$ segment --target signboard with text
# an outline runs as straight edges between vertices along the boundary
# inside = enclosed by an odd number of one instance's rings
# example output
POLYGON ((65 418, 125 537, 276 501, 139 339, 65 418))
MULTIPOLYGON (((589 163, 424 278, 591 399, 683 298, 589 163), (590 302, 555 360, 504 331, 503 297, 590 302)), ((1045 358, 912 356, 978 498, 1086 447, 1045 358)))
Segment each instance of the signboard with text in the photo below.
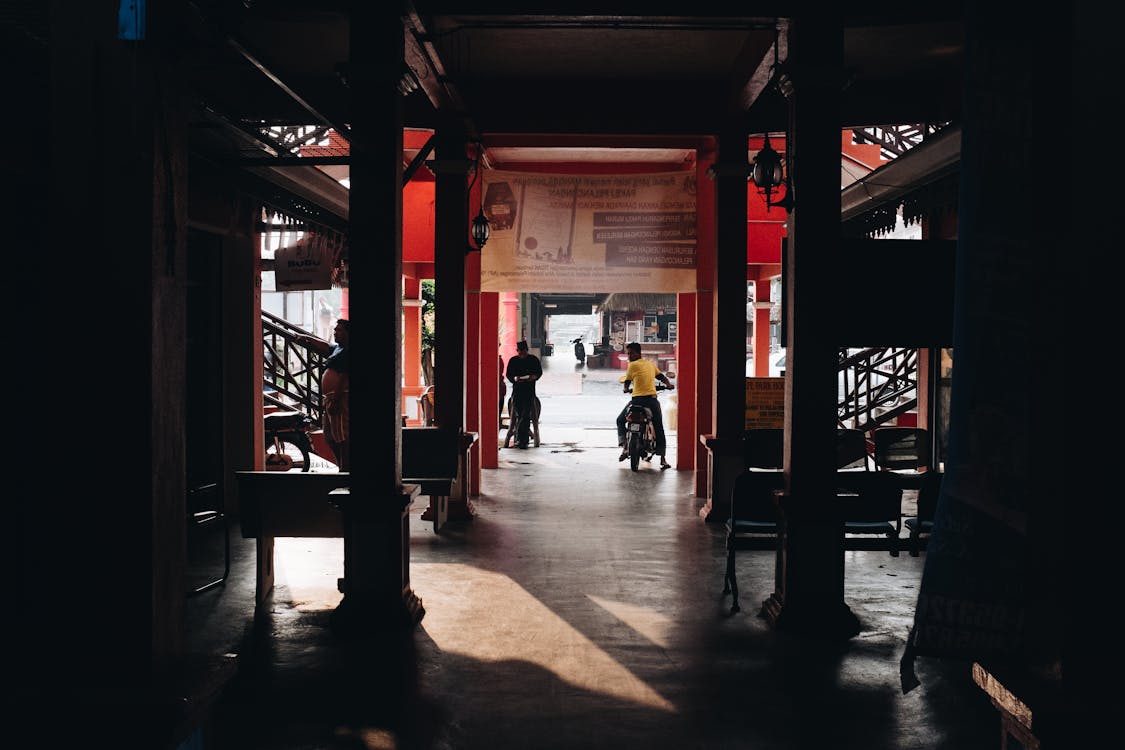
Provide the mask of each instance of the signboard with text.
POLYGON ((784 428, 785 379, 781 377, 747 377, 745 389, 746 398, 745 429, 768 428, 784 428))
POLYGON ((696 178, 695 171, 622 175, 563 175, 492 170, 485 172, 483 209, 490 222, 491 236, 481 256, 481 291, 602 292, 687 292, 696 290, 696 178))
POLYGON ((332 285, 332 274, 334 266, 335 248, 323 237, 316 234, 309 233, 297 242, 277 249, 274 257, 275 287, 277 291, 288 291, 330 289, 332 285))

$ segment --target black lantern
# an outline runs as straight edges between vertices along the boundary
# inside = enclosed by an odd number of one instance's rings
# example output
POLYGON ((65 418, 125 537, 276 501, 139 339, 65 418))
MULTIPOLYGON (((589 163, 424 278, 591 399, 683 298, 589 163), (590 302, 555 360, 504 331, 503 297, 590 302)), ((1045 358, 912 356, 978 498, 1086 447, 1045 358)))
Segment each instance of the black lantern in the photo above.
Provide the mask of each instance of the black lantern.
POLYGON ((481 168, 481 158, 484 147, 478 144, 476 155, 475 171, 473 181, 470 185, 469 194, 471 198, 472 187, 480 181, 478 213, 473 219, 471 225, 471 235, 474 245, 469 246, 468 251, 481 251, 490 237, 490 224, 483 210, 483 197, 484 193, 481 168))
POLYGON ((490 224, 484 213, 482 208, 473 220, 471 227, 471 235, 478 251, 483 249, 490 235, 490 224))
POLYGON ((751 177, 759 192, 765 199, 768 213, 770 207, 782 203, 772 199, 785 179, 782 159, 779 153, 770 146, 768 132, 765 136, 763 147, 754 158, 751 177))

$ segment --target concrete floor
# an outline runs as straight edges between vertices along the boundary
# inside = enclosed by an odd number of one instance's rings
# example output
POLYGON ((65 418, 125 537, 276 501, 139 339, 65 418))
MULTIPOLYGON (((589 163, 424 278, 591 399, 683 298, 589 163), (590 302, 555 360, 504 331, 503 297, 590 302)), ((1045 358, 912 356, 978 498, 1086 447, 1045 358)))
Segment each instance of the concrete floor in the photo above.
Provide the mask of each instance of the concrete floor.
POLYGON ((902 695, 898 668, 926 555, 890 557, 886 552, 846 552, 846 600, 863 625, 861 634, 842 644, 823 643, 773 630, 756 612, 773 588, 773 552, 741 552, 737 558, 743 610, 733 616, 723 595, 724 535, 721 525, 701 522, 690 472, 618 464, 613 420, 624 401, 614 373, 574 375, 574 361, 555 356, 555 386, 542 388, 541 447, 502 450, 499 469, 485 471, 475 519, 437 535, 420 517, 424 502, 411 510, 411 578, 427 613, 417 629, 395 640, 338 641, 328 626, 342 564, 341 540, 278 539, 277 585, 268 614, 252 619, 253 542, 235 535, 233 572, 226 585, 189 599, 190 646, 199 651, 228 649, 240 653, 241 673, 227 690, 206 737, 214 748, 371 748, 476 750, 612 748, 725 749, 831 748, 965 750, 999 746, 998 715, 971 679, 968 664, 917 660, 921 687, 902 695))

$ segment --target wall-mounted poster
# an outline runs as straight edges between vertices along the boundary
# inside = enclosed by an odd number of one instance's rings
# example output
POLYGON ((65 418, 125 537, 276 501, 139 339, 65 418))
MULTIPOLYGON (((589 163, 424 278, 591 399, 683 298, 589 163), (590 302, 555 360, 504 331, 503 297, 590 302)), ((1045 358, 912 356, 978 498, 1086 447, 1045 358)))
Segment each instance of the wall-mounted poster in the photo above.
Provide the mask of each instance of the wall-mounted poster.
POLYGON ((626 344, 626 314, 618 312, 612 314, 611 323, 611 330, 609 338, 609 343, 612 349, 617 352, 623 352, 626 344))
POLYGON ((600 292, 687 292, 696 290, 696 176, 694 171, 627 175, 569 175, 486 170, 483 177, 485 199, 483 209, 490 222, 492 234, 481 255, 481 291, 600 292))
POLYGON ((532 183, 521 185, 518 205, 526 207, 518 215, 514 252, 517 259, 540 261, 557 264, 568 264, 572 262, 576 213, 576 189, 568 197, 563 189, 550 189, 546 186, 532 183))
POLYGON ((746 403, 745 412, 745 429, 766 428, 784 428, 785 377, 747 377, 745 388, 746 403))
POLYGON ((626 343, 635 342, 640 342, 642 333, 642 321, 638 320, 629 320, 626 324, 626 343))

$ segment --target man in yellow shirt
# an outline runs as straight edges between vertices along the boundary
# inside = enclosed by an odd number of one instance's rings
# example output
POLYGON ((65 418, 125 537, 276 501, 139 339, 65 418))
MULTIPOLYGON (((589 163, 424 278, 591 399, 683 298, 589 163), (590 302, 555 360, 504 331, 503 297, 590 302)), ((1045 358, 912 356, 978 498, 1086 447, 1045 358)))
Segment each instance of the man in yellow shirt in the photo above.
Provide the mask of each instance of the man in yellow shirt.
POLYGON ((660 381, 670 389, 674 388, 669 378, 652 363, 642 358, 640 343, 632 342, 625 346, 629 364, 623 379, 625 393, 632 391, 632 397, 630 401, 617 417, 618 444, 623 448, 618 461, 624 461, 629 457, 625 443, 626 421, 629 405, 638 404, 647 407, 652 414, 653 425, 657 438, 657 453, 660 457, 660 470, 672 467, 666 460, 666 440, 663 426, 661 406, 657 397, 656 382, 660 381))

